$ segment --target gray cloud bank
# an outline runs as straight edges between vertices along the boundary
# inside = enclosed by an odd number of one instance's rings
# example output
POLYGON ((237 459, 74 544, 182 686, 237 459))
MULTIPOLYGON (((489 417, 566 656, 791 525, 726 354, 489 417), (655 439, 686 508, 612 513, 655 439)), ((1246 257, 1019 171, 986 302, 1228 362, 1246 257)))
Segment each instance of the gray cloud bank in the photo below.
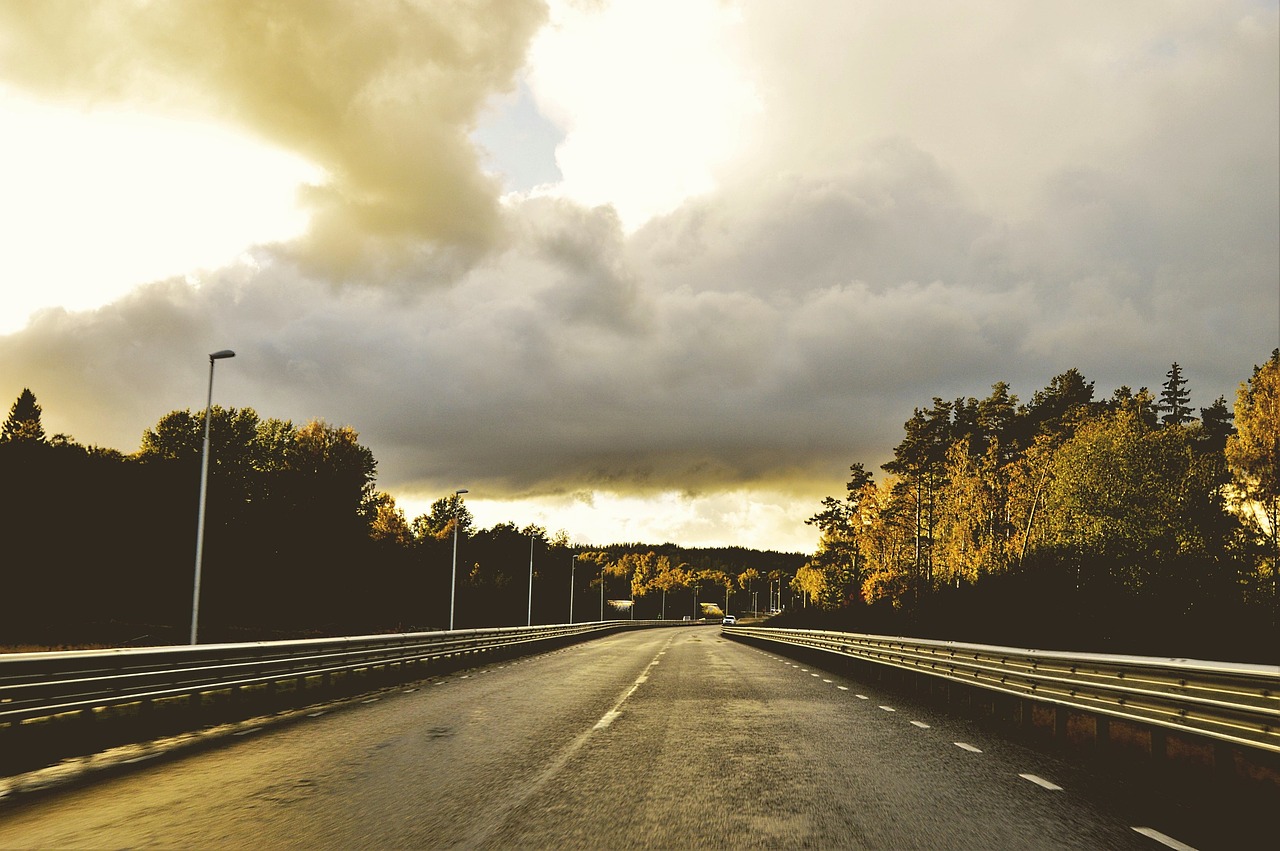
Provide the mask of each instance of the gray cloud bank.
MULTIPOLYGON (((758 14, 762 86, 773 121, 754 158, 725 171, 720 188, 627 235, 610 207, 591 209, 548 197, 500 203, 463 142, 485 93, 508 87, 540 10, 495 33, 477 25, 509 15, 474 3, 464 22, 426 22, 379 53, 383 29, 351 36, 333 4, 261 4, 260 11, 327 8, 331 19, 284 28, 289 57, 264 66, 282 84, 250 96, 248 82, 203 54, 176 65, 237 119, 327 165, 334 182, 321 190, 315 229, 299 244, 260 247, 246 263, 188 280, 154 283, 109 306, 83 314, 47 310, 22 331, 0 339, 0 392, 12 398, 29 385, 45 407, 47 429, 131 451, 144 429, 170 409, 202 406, 207 352, 232 347, 240 356, 219 366, 215 399, 267 415, 353 424, 379 459, 381 487, 440 493, 461 483, 492 496, 567 494, 593 488, 629 493, 674 488, 698 493, 758 486, 807 498, 840 491, 848 463, 885 461, 913 408, 937 396, 983 395, 1000 379, 1026 400, 1056 373, 1077 366, 1106 395, 1119 384, 1158 386, 1173 359, 1186 369, 1195 405, 1227 395, 1280 343, 1280 203, 1277 29, 1274 5, 1247 4, 1234 18, 1159 51, 1131 84, 1083 96, 1058 77, 1062 115, 1041 104, 1035 117, 950 113, 966 143, 949 148, 937 129, 903 117, 898 132, 855 132, 857 98, 839 99, 849 80, 835 77, 824 112, 798 60, 806 43, 836 29, 758 14), (1053 114, 1072 138, 1041 158, 1015 147, 1047 132, 1038 122, 1009 145, 1010 170, 1027 184, 983 194, 980 175, 997 170, 1000 150, 979 157, 978 134, 1053 114), (373 64, 333 69, 317 44, 353 38, 373 64), (398 286, 381 286, 373 268, 391 239, 398 286), (456 219, 433 214, 436 196, 468 198, 456 219), (462 99, 426 119, 418 112, 443 91, 462 99), (1104 98, 1144 105, 1139 114, 1123 114, 1104 98), (299 73, 310 80, 299 95, 283 85, 299 73)), ((15 75, 12 41, 5 43, 4 73, 70 97, 90 85, 54 56, 47 71, 15 75)), ((1015 83, 988 78, 973 105, 991 110, 1015 83)), ((106 76, 131 93, 133 63, 111 53, 124 69, 106 76)), ((167 67, 147 41, 149 74, 167 67)), ((1026 67, 1047 75, 1043 53, 1026 67)))

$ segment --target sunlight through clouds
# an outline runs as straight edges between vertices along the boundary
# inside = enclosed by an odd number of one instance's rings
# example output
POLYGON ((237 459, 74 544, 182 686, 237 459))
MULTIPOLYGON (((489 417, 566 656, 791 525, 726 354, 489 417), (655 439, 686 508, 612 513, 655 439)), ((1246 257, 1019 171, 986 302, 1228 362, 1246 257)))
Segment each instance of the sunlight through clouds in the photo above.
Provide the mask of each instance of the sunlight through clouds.
POLYGON ((740 154, 751 124, 761 112, 758 98, 740 53, 742 18, 735 5, 709 0, 619 0, 608 4, 552 2, 552 22, 539 33, 529 51, 529 79, 543 113, 565 129, 566 137, 557 150, 557 163, 563 176, 559 194, 587 205, 613 204, 628 231, 717 185, 716 172, 740 154))
POLYGON ((5 236, 5 286, 0 289, 0 334, 20 329, 34 310, 52 306, 83 310, 107 304, 145 282, 227 264, 252 245, 295 238, 306 228, 307 216, 298 204, 298 186, 319 178, 319 170, 289 152, 271 148, 214 125, 173 120, 119 110, 78 110, 26 101, 10 95, 0 97, 0 182, 7 197, 0 209, 0 226, 5 236))

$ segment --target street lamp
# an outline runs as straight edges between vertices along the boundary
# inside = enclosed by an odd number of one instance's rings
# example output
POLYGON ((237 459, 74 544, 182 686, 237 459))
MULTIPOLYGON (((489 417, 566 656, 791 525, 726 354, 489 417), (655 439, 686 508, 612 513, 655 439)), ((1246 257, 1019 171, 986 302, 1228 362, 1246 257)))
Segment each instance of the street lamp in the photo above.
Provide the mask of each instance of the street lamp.
POLYGON ((568 621, 571 625, 574 621, 573 618, 575 582, 576 560, 577 556, 573 554, 571 561, 571 577, 570 590, 569 613, 569 619, 568 621))
POLYGON ((535 538, 533 532, 531 531, 529 570, 528 607, 528 615, 527 626, 532 626, 532 606, 533 574, 534 544, 535 538))
POLYGON ((603 562, 601 562, 600 569, 600 622, 603 623, 604 619, 605 579, 605 570, 603 562))
POLYGON ((458 515, 461 504, 461 495, 469 493, 468 489, 459 489, 454 492, 455 499, 453 508, 454 518, 454 537, 451 579, 450 614, 450 632, 454 629, 455 598, 457 569, 458 526, 459 527, 458 515))
POLYGON ((196 645, 197 640, 203 545, 208 469, 208 462, 210 451, 210 428, 213 378, 215 360, 235 357, 235 352, 228 349, 209 354, 210 365, 207 402, 205 412, 205 423, 202 450, 202 462, 198 510, 197 533, 193 589, 192 616, 190 630, 190 645, 196 645))

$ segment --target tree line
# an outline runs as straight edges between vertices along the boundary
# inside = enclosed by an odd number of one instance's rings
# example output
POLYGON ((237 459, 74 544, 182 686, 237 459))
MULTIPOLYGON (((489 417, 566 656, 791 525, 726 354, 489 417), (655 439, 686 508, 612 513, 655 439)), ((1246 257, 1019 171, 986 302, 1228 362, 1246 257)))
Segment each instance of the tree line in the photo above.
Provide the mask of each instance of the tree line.
MULTIPOLYGON (((210 456, 200 614, 202 641, 239 640, 448 628, 452 593, 456 628, 567 622, 572 598, 574 621, 586 620, 605 619, 697 616, 719 611, 702 604, 735 604, 790 581, 805 556, 738 549, 704 550, 634 544, 589 548, 535 525, 504 523, 480 530, 459 495, 444 496, 412 521, 376 483, 377 461, 352 427, 260 417, 254 410, 216 407, 210 410, 210 456), (456 588, 453 578, 455 534, 458 540, 456 588), (531 560, 533 567, 532 613, 529 593, 531 560)), ((174 410, 145 431, 135 454, 80 444, 67 435, 46 435, 36 395, 24 388, 0 429, 0 485, 7 500, 0 521, 5 553, 0 565, 0 643, 45 646, 136 643, 182 643, 189 627, 204 411, 174 410)))
POLYGON ((1240 385, 1233 409, 1223 396, 1195 412, 1182 368, 1173 362, 1158 393, 1122 386, 1106 399, 1094 399, 1094 384, 1075 369, 1066 370, 1022 405, 1005 382, 996 382, 987 398, 933 399, 929 406, 915 409, 879 482, 862 464, 854 463, 844 497, 828 497, 809 522, 820 531, 819 549, 797 573, 794 587, 827 615, 821 620, 845 628, 1038 647, 1280 661, 1280 540, 1280 349, 1240 385))

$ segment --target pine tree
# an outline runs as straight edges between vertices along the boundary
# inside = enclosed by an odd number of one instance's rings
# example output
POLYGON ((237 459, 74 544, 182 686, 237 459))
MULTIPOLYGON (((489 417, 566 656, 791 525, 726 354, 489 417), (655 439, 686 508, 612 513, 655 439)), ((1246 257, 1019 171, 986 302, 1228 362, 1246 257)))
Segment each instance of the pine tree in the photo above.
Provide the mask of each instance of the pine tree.
POLYGON ((1167 380, 1162 386, 1160 397, 1157 407, 1158 411, 1164 412, 1160 419, 1161 423, 1166 426, 1185 424, 1194 420, 1189 403, 1189 393, 1186 389, 1187 382, 1178 363, 1174 362, 1166 375, 1167 380))
POLYGON ((1233 423, 1234 413, 1228 405, 1224 396, 1220 396, 1210 407, 1200 409, 1205 444, 1210 451, 1219 452, 1224 451, 1228 439, 1236 433, 1233 423))
POLYGON ((25 387, 12 407, 8 417, 0 429, 0 443, 16 442, 43 443, 47 440, 41 420, 41 408, 32 392, 25 387))

